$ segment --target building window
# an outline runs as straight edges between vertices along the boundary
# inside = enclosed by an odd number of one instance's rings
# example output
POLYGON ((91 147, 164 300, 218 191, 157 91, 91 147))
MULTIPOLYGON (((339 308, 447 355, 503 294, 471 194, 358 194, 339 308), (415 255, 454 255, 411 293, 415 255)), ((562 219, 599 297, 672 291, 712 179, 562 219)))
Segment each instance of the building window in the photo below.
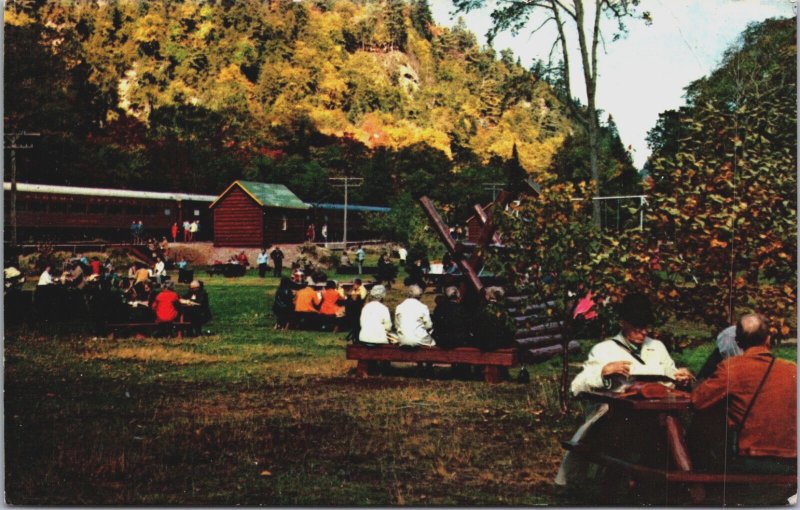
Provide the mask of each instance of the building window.
POLYGON ((164 211, 164 215, 166 216, 170 216, 171 214, 171 209, 169 208, 165 208, 164 211))
POLYGON ((193 213, 195 217, 199 217, 200 215, 200 210, 198 209, 194 209, 193 213))
POLYGON ((87 209, 87 205, 83 203, 70 203, 68 209, 69 212, 74 213, 86 213, 87 209))
POLYGON ((288 229, 288 220, 286 215, 283 215, 282 217, 281 230, 283 231, 287 231, 288 229))

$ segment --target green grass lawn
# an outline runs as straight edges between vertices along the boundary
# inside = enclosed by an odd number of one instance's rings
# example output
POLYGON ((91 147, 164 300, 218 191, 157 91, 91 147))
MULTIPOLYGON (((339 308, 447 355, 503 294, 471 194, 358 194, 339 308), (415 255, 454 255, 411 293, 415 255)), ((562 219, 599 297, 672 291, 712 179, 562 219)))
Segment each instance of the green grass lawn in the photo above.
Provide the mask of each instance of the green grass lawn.
MULTIPOLYGON (((392 375, 357 381, 348 374, 355 364, 344 359, 344 334, 274 330, 271 309, 277 278, 260 279, 252 273, 242 279, 205 278, 214 317, 203 337, 176 339, 105 339, 79 331, 24 327, 6 331, 5 356, 6 498, 11 504, 100 505, 126 504, 257 505, 493 505, 590 504, 594 502, 558 493, 551 484, 562 454, 559 441, 569 437, 582 420, 577 406, 563 417, 558 410, 558 359, 534 367, 531 382, 487 385, 479 380, 453 380, 447 367, 437 367, 433 377, 423 379, 413 366, 394 366, 392 375)), ((706 357, 705 346, 680 355, 696 371, 706 357)), ((403 298, 396 287, 387 300, 390 306, 403 298)), ((795 349, 786 347, 780 353, 794 359, 795 349)))

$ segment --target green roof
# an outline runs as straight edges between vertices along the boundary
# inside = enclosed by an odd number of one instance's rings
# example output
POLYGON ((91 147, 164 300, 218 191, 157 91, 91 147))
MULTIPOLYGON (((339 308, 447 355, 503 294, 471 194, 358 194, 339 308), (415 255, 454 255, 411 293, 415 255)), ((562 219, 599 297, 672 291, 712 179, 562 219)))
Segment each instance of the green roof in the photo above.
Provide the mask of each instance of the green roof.
POLYGON ((292 208, 293 209, 306 209, 311 208, 300 199, 284 185, 257 182, 251 181, 237 180, 227 189, 223 193, 220 197, 224 196, 233 186, 237 184, 260 205, 264 207, 292 208))

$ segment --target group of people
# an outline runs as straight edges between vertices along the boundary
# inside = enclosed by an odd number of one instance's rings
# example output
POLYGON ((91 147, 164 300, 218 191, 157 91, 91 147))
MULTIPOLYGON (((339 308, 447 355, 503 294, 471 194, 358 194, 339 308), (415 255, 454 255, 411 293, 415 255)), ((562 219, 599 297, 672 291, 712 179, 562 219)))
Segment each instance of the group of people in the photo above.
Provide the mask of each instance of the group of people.
POLYGON ((348 328, 352 332, 368 292, 361 279, 357 279, 346 289, 333 280, 327 280, 322 290, 317 290, 317 284, 312 280, 302 278, 303 274, 300 270, 293 272, 292 279, 283 276, 276 293, 272 309, 276 317, 275 329, 285 329, 292 323, 314 329, 329 329, 335 331, 348 328))
MULTIPOLYGON (((313 244, 316 240, 316 227, 313 222, 309 223, 306 229, 306 241, 313 244)), ((328 227, 326 223, 322 225, 320 230, 320 234, 324 243, 328 243, 328 227)))
POLYGON ((189 221, 185 219, 180 226, 176 223, 171 226, 170 233, 172 236, 173 242, 177 242, 182 229, 182 238, 183 242, 192 242, 196 241, 200 230, 200 220, 189 221))
MULTIPOLYGON (((701 372, 703 378, 699 380, 686 368, 678 368, 663 343, 647 336, 654 319, 649 300, 642 293, 625 296, 619 307, 619 334, 593 347, 581 371, 571 383, 571 392, 576 395, 598 390, 629 391, 638 375, 661 376, 683 390, 691 391, 691 402, 695 413, 688 435, 690 450, 697 469, 715 472, 752 472, 789 474, 796 473, 796 396, 797 372, 795 364, 777 358, 770 353, 771 338, 769 321, 758 313, 749 313, 741 317, 737 324, 725 330, 717 339, 718 347, 701 372)), ((641 415, 634 417, 609 413, 608 403, 588 405, 586 422, 572 440, 594 445, 610 454, 634 462, 648 462, 640 454, 644 451, 656 452, 661 439, 653 433, 661 428, 641 415)), ((556 484, 583 487, 597 471, 592 464, 569 452, 565 457, 556 479, 556 484)))
POLYGON ((190 332, 198 335, 202 326, 212 318, 207 297, 201 281, 192 280, 186 295, 181 298, 175 292, 173 283, 165 280, 166 272, 164 260, 159 258, 152 268, 140 262, 132 263, 126 275, 116 269, 109 257, 102 263, 97 256, 91 258, 81 257, 66 262, 60 273, 55 273, 53 264, 46 264, 39 277, 34 295, 34 304, 39 318, 43 320, 58 320, 86 312, 89 318, 99 323, 160 323, 167 324, 173 322, 183 313, 184 320, 191 323, 190 332))
POLYGON ((201 281, 193 280, 182 297, 176 292, 174 283, 170 281, 160 284, 155 284, 148 280, 143 280, 132 285, 121 293, 121 304, 131 306, 127 314, 126 323, 155 323, 159 326, 156 331, 156 335, 165 335, 170 333, 171 325, 182 318, 183 322, 189 323, 188 334, 194 336, 201 335, 203 326, 212 319, 208 295, 201 281))
POLYGON ((273 266, 273 277, 280 277, 282 272, 284 254, 279 246, 275 246, 271 252, 267 254, 268 249, 263 247, 257 258, 257 265, 260 278, 265 278, 267 272, 269 268, 269 260, 272 260, 273 266))
POLYGON ((358 341, 365 344, 383 344, 396 343, 402 346, 415 347, 419 346, 448 348, 461 347, 478 347, 484 349, 502 348, 509 345, 513 337, 513 327, 504 320, 501 314, 496 313, 503 296, 501 288, 491 287, 486 290, 487 307, 480 308, 463 304, 460 290, 454 286, 446 288, 443 296, 437 296, 433 313, 420 299, 423 294, 422 287, 412 283, 406 287, 406 299, 395 308, 393 321, 389 309, 383 302, 386 295, 386 286, 376 284, 369 293, 369 301, 361 311, 359 323, 358 341))

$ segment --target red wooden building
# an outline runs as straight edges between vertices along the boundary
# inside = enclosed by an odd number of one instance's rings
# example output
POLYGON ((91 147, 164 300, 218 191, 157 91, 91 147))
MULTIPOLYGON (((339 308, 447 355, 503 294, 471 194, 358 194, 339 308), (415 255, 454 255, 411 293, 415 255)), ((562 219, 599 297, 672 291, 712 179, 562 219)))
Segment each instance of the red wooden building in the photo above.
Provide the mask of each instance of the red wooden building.
POLYGON ((305 218, 310 207, 301 200, 284 185, 237 180, 228 187, 209 207, 213 211, 214 239, 214 246, 251 247, 259 247, 271 244, 303 242, 305 237, 305 218))

